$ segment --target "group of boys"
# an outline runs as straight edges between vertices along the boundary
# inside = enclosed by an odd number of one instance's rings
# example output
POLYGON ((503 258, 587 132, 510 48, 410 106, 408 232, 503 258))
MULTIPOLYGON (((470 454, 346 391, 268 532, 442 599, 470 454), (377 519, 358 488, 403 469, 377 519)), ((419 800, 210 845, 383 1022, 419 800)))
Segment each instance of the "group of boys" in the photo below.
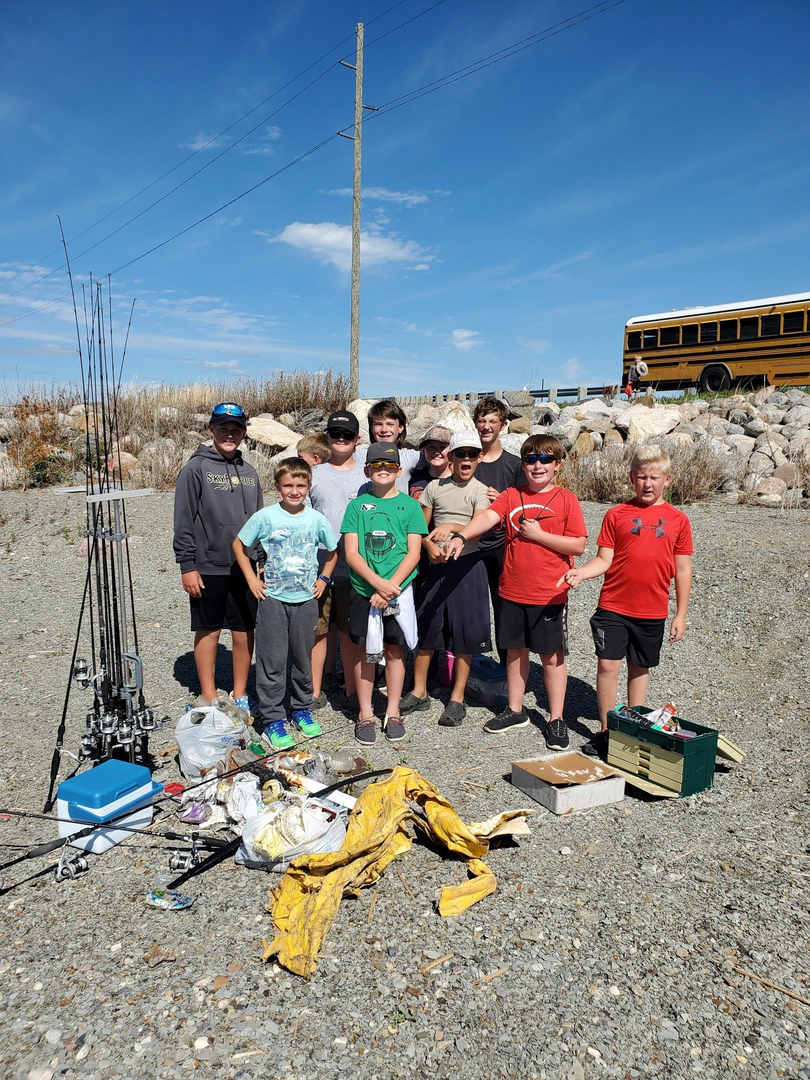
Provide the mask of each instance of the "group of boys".
POLYGON ((484 398, 474 410, 475 430, 453 433, 439 426, 427 431, 418 451, 405 449, 406 417, 395 401, 379 401, 368 414, 370 446, 360 447, 360 421, 348 410, 331 414, 324 433, 302 438, 293 457, 280 461, 273 477, 280 501, 264 508, 257 475, 240 453, 248 418, 235 402, 215 406, 210 420, 212 446, 201 446, 179 474, 175 507, 175 552, 190 601, 202 700, 215 701, 214 665, 221 628, 232 630, 235 704, 254 713, 254 726, 273 750, 295 746, 294 733, 315 738, 322 731, 313 714, 326 705, 325 676, 339 644, 345 681, 346 708, 355 718, 355 740, 368 747, 377 740, 372 700, 379 662, 383 662, 387 696, 382 732, 390 743, 405 739, 404 715, 429 710, 428 676, 435 650, 453 648, 454 666, 450 697, 437 723, 457 727, 465 718, 464 697, 473 655, 490 650, 490 598, 500 659, 506 664, 508 706, 483 726, 488 733, 504 733, 530 723, 524 704, 531 651, 540 656, 549 710, 545 744, 552 750, 565 750, 570 742, 565 718, 568 592, 589 578, 606 577, 591 625, 597 656, 597 699, 602 729, 582 749, 596 757, 606 754, 608 711, 615 707, 621 663, 626 658, 628 705, 639 706, 646 700, 650 668, 658 664, 665 631, 671 581, 675 579, 676 611, 668 637, 672 643, 683 636, 691 583, 692 538, 688 517, 664 500, 671 479, 669 460, 659 447, 639 446, 630 468, 634 497, 605 514, 595 559, 576 569, 573 559, 585 552, 587 531, 578 498, 556 483, 565 452, 554 437, 538 433, 524 440, 519 458, 503 449, 498 438, 508 422, 506 408, 498 398, 484 398), (415 651, 413 688, 404 696, 405 647, 415 651), (247 698, 247 676, 255 643, 256 704, 247 698), (291 663, 289 719, 284 710, 288 659, 291 663))

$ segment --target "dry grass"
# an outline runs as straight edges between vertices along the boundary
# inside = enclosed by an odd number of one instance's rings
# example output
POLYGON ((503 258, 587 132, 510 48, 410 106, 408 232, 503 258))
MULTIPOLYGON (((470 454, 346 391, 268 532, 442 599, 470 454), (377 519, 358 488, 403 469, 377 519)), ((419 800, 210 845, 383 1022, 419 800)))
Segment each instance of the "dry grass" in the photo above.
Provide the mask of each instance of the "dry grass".
MULTIPOLYGON (((145 385, 131 383, 121 388, 116 405, 121 448, 137 454, 144 449, 138 481, 164 490, 173 488, 180 468, 204 436, 212 406, 221 401, 237 401, 250 415, 296 413, 311 409, 327 413, 346 407, 349 399, 349 381, 346 373, 327 370, 316 372, 279 372, 270 379, 246 378, 233 382, 145 385)), ((84 442, 68 425, 68 415, 73 407, 83 404, 80 386, 50 383, 12 389, 6 384, 0 397, 12 435, 8 443, 9 467, 0 470, 0 487, 44 486, 72 479, 74 468, 83 468, 84 442)), ((265 455, 258 452, 257 472, 263 476, 265 455)))
MULTIPOLYGON (((673 481, 666 495, 669 502, 680 505, 702 501, 716 494, 738 467, 736 459, 713 450, 708 440, 701 440, 688 447, 678 447, 670 450, 673 481)), ((583 501, 620 502, 632 496, 629 473, 634 447, 626 444, 609 448, 582 458, 567 457, 564 469, 565 484, 583 501)))

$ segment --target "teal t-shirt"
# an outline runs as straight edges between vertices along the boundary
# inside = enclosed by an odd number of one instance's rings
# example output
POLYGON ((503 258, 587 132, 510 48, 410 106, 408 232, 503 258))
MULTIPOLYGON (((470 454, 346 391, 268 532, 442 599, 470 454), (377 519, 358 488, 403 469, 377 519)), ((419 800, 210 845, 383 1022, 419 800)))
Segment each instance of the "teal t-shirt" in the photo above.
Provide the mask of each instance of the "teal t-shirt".
POLYGON ((258 539, 267 555, 264 573, 265 591, 268 596, 287 603, 301 603, 313 598, 312 591, 318 570, 318 547, 320 543, 330 552, 336 550, 338 541, 333 528, 322 514, 307 506, 297 514, 290 514, 277 503, 256 512, 242 528, 237 537, 249 548, 258 539))
MULTIPOLYGON (((345 511, 341 528, 342 533, 356 533, 358 537, 358 550, 370 568, 381 577, 389 580, 407 554, 409 534, 427 535, 428 531, 423 511, 415 499, 398 492, 394 497, 378 498, 371 493, 359 495, 349 503, 345 511)), ((350 582, 359 594, 370 598, 374 593, 374 588, 350 568, 350 582)), ((402 589, 415 578, 417 571, 416 567, 402 584, 402 589)))

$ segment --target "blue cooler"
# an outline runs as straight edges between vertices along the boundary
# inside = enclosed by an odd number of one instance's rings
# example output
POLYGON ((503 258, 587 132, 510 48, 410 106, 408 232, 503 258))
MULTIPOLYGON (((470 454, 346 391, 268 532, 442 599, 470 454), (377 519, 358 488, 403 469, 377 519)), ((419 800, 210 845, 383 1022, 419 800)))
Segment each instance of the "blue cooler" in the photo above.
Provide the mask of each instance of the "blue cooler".
MULTIPOLYGON (((57 815, 59 819, 59 836, 66 837, 72 835, 90 823, 98 821, 101 825, 115 818, 116 824, 138 829, 150 825, 153 817, 152 799, 163 790, 163 785, 153 781, 148 767, 111 759, 77 776, 60 783, 57 793, 57 815)), ((101 827, 70 845, 96 854, 102 853, 132 834, 112 826, 101 827)))
POLYGON ((465 693, 477 701, 496 711, 504 709, 507 704, 506 668, 496 660, 488 656, 482 655, 477 655, 472 658, 470 674, 465 693))

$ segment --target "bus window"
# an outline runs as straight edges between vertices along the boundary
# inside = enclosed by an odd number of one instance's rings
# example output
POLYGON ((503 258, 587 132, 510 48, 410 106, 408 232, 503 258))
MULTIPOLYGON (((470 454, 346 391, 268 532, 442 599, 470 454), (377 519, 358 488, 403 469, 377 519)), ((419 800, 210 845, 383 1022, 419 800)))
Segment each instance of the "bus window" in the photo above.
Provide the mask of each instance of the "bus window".
POLYGON ((660 346, 671 345, 676 345, 680 344, 680 329, 677 325, 673 327, 663 327, 660 331, 660 346))
POLYGON ((682 345, 693 345, 698 343, 698 328, 697 324, 690 324, 682 326, 682 345))
POLYGON ((761 337, 779 336, 780 331, 780 322, 781 316, 777 314, 761 316, 761 337))
POLYGON ((638 351, 641 347, 641 331, 630 331, 627 335, 627 351, 638 351))
POLYGON ((787 334, 791 333, 801 333, 804 328, 804 311, 793 311, 791 312, 785 312, 783 316, 783 333, 787 334))
POLYGON ((758 334, 758 329, 759 321, 758 317, 745 317, 740 320, 740 340, 747 340, 755 339, 758 334))
POLYGON ((656 329, 643 330, 643 340, 642 349, 654 349, 658 347, 658 330, 656 329))
POLYGON ((700 343, 707 343, 716 342, 718 333, 717 326, 717 322, 706 323, 700 324, 700 343))
POLYGON ((720 342, 736 341, 738 336, 737 329, 737 319, 720 320, 720 342))

